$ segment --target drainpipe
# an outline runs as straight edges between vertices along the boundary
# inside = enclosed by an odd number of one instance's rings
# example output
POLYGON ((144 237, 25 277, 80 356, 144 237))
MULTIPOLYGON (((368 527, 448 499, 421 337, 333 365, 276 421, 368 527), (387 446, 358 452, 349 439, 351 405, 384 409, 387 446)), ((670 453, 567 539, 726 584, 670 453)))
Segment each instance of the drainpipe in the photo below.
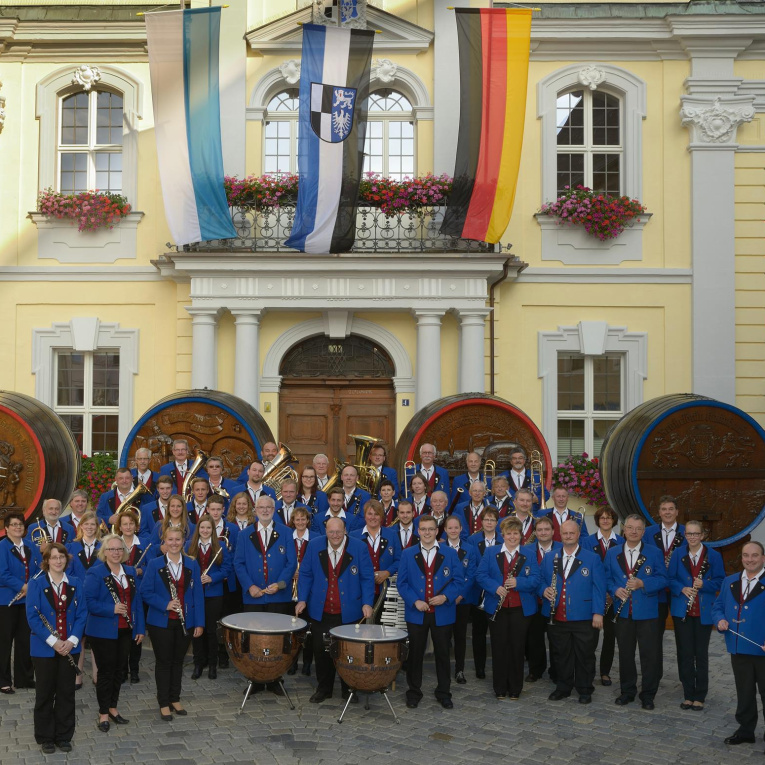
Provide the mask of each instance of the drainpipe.
POLYGON ((504 261, 502 272, 498 279, 491 283, 489 293, 489 307, 492 309, 489 317, 490 329, 490 394, 495 396, 495 318, 494 314, 495 296, 495 288, 503 282, 508 277, 510 258, 504 261))

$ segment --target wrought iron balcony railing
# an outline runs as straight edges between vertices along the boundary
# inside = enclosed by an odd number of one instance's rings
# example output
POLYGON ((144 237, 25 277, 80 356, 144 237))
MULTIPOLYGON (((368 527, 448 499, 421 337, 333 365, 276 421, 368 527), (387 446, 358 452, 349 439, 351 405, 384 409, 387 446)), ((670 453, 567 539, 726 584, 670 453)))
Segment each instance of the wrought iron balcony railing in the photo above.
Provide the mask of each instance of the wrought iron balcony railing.
MULTIPOLYGON (((358 206, 355 242, 352 252, 390 253, 443 252, 494 252, 495 246, 491 244, 441 235, 439 230, 446 207, 440 206, 422 208, 415 213, 397 213, 391 216, 384 214, 379 208, 368 206, 358 206)), ((183 251, 200 252, 218 251, 249 252, 296 252, 284 244, 291 232, 295 214, 295 204, 291 203, 275 208, 231 207, 232 219, 238 235, 235 239, 205 241, 183 247, 183 251)))

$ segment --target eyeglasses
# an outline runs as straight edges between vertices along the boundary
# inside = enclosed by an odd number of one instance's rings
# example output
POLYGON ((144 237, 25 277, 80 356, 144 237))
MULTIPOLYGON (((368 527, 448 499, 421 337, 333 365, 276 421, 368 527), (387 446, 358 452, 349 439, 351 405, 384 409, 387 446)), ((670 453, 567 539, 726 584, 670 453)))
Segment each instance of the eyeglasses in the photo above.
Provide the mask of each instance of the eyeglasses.
POLYGON ((702 536, 702 532, 686 532, 686 537, 698 537, 702 536))
POLYGON ((105 548, 107 552, 123 552, 123 548, 105 548))

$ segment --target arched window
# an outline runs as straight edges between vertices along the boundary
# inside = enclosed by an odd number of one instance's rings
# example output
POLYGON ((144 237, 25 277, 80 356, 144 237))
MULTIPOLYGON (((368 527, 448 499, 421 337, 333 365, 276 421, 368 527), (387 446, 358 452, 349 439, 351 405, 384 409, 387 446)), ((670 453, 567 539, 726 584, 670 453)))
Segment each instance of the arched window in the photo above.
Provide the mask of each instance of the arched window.
POLYGON ((371 172, 397 180, 414 176, 415 169, 414 121, 411 102, 400 92, 388 88, 376 90, 369 95, 369 110, 365 148, 364 173, 371 172))
POLYGON ((56 175, 58 191, 69 194, 94 189, 122 194, 123 98, 121 94, 105 90, 74 93, 60 97, 57 139, 57 170, 56 175))
POLYGON ((574 189, 578 184, 614 195, 623 194, 622 181, 622 104, 618 97, 602 90, 577 89, 561 93, 556 98, 556 192, 561 194, 566 186, 574 189))
POLYGON ((295 88, 282 91, 276 94, 268 103, 264 135, 264 174, 277 175, 297 173, 297 150, 299 95, 299 90, 295 88))

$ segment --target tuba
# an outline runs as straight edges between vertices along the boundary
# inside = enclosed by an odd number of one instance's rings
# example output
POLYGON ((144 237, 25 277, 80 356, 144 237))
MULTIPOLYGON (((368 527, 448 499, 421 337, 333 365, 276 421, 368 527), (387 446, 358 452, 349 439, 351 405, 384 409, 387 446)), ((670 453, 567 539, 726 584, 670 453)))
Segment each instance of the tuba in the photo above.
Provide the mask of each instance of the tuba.
MULTIPOLYGON (((138 484, 118 507, 115 512, 118 516, 129 510, 133 510, 137 514, 140 527, 141 513, 137 503, 142 495, 151 493, 145 484, 139 482, 138 484)), ((119 518, 117 523, 112 525, 111 534, 118 534, 119 518)), ((105 524, 102 520, 100 528, 101 532, 109 531, 105 524)))
POLYGON ((358 475, 357 485, 371 494, 376 498, 378 485, 382 476, 381 470, 374 468, 369 461, 369 455, 373 447, 378 443, 380 439, 364 435, 348 434, 348 438, 352 438, 356 443, 356 453, 353 462, 342 462, 335 460, 336 472, 322 490, 328 495, 330 489, 341 485, 341 472, 346 465, 351 464, 356 468, 358 475))
POLYGON ((182 495, 185 503, 191 501, 193 494, 191 486, 194 479, 197 475, 199 471, 203 468, 210 456, 200 448, 197 451, 195 459, 191 467, 187 472, 184 478, 182 489, 182 495))
POLYGON ((298 474, 291 464, 297 462, 290 450, 285 444, 279 442, 279 449, 278 454, 264 474, 263 479, 263 484, 274 490, 277 496, 277 500, 281 500, 281 483, 288 478, 293 480, 298 481, 298 474))

